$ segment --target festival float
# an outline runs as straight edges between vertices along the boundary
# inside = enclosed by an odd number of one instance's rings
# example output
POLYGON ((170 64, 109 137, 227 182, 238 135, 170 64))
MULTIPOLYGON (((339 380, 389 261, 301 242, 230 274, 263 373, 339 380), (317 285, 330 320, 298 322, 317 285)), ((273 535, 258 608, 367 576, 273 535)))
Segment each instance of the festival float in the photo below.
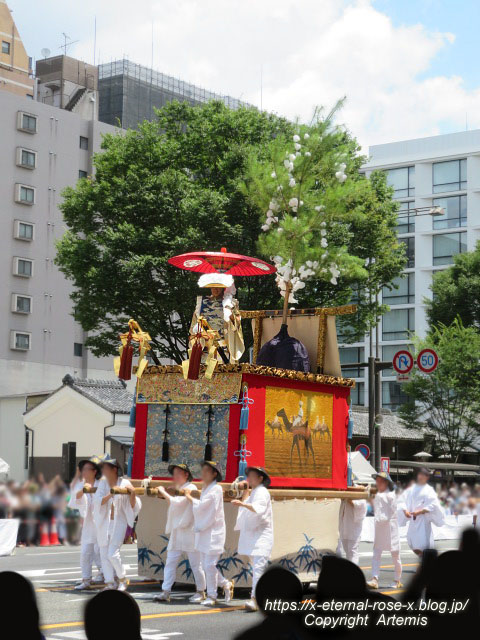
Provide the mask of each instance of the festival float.
MULTIPOLYGON (((128 332, 121 335, 120 357, 116 359, 116 372, 123 379, 130 379, 132 371, 136 376, 135 430, 131 479, 143 500, 137 528, 139 576, 162 580, 168 538, 165 534, 167 502, 157 498, 157 487, 171 485, 168 467, 172 462, 187 463, 197 480, 203 459, 215 460, 225 472, 223 483, 227 532, 225 550, 219 562, 222 573, 240 587, 249 586, 251 571, 248 559, 237 554, 238 532, 234 531, 237 509, 228 502, 239 496, 246 465, 252 464, 264 466, 271 477, 275 540, 271 559, 298 574, 306 581, 314 578, 319 570, 322 553, 336 550, 338 535, 338 514, 341 499, 365 498, 368 494, 363 488, 349 487, 348 442, 352 425, 349 419, 349 394, 355 380, 342 377, 336 335, 335 316, 354 313, 356 306, 292 310, 287 308, 289 297, 287 293, 283 310, 238 310, 233 277, 267 276, 276 272, 276 267, 259 259, 228 253, 223 249, 219 252, 196 252, 174 257, 169 261, 173 266, 202 274, 198 284, 212 292, 198 297, 190 329, 188 359, 176 365, 153 364, 148 357, 150 337, 131 319, 128 332), (254 341, 249 362, 238 362, 243 352, 242 323, 251 322, 254 341), (138 364, 133 366, 132 358, 138 353, 138 364)), ((194 582, 186 555, 177 566, 177 582, 194 582)))

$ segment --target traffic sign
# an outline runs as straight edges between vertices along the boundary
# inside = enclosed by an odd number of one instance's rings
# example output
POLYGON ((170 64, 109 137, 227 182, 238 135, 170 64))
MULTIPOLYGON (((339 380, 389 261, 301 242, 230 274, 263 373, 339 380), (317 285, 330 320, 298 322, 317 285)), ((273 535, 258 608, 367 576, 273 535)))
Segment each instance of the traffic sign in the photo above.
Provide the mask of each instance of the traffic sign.
POLYGON ((431 373, 435 370, 438 365, 439 360, 436 352, 433 349, 428 348, 421 350, 417 357, 417 365, 420 370, 425 373, 431 373))
POLYGON ((358 451, 368 460, 370 456, 370 451, 369 447, 365 444, 360 444, 356 446, 355 451, 358 451))
POLYGON ((408 374, 412 369, 414 365, 414 361, 413 357, 409 351, 404 350, 400 350, 393 355, 392 363, 393 367, 398 374, 408 374))
POLYGON ((390 473, 390 458, 388 457, 381 457, 381 469, 383 472, 390 473))

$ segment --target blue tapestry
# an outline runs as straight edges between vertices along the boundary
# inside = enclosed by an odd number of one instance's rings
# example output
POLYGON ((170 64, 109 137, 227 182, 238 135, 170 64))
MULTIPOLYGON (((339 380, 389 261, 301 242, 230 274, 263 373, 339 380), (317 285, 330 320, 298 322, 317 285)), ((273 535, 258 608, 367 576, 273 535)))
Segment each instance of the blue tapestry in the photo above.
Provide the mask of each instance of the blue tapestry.
MULTIPOLYGON (((168 405, 170 411, 168 415, 169 445, 169 462, 161 461, 166 419, 166 405, 149 405, 148 409, 145 466, 145 476, 168 476, 168 465, 175 461, 188 464, 195 478, 200 477, 200 468, 204 455, 208 425, 208 406, 202 405, 173 405, 168 405)), ((212 405, 211 426, 211 441, 214 461, 219 462, 224 472, 226 466, 228 445, 229 405, 212 405)))

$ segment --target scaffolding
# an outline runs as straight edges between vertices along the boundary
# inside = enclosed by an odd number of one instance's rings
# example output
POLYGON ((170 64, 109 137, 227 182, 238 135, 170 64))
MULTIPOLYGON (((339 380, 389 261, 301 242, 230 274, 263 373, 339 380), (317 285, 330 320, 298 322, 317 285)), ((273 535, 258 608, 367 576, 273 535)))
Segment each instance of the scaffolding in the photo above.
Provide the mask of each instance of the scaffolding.
POLYGON ((144 120, 150 120, 154 118, 154 108, 160 108, 172 100, 187 101, 193 105, 202 104, 214 100, 223 102, 227 107, 235 110, 241 107, 251 108, 254 106, 230 96, 216 93, 146 67, 123 59, 99 65, 99 120, 115 125, 120 124, 124 128, 135 128, 144 120))

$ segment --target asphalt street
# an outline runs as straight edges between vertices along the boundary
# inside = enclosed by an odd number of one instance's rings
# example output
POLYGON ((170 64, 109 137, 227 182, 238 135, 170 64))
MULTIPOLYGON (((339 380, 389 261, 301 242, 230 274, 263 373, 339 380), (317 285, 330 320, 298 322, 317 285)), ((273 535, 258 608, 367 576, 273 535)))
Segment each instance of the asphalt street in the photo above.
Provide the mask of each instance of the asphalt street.
MULTIPOLYGON (((122 555, 130 581, 129 592, 139 603, 142 616, 142 635, 145 640, 165 640, 177 637, 181 640, 194 640, 229 639, 261 620, 261 614, 245 612, 242 605, 249 594, 244 590, 239 591, 229 606, 223 605, 221 599, 215 609, 192 605, 187 600, 193 591, 179 589, 174 592, 170 604, 153 603, 152 598, 160 589, 159 583, 148 582, 137 576, 137 560, 136 545, 123 545, 122 555)), ((95 591, 79 592, 73 589, 80 577, 79 562, 79 547, 62 547, 19 548, 13 556, 0 558, 0 571, 11 570, 21 573, 33 582, 37 595, 40 610, 43 632, 48 640, 85 640, 82 618, 85 601, 94 595, 95 591)), ((394 595, 400 592, 391 590, 389 586, 393 580, 393 567, 389 555, 384 553, 380 586, 382 592, 394 595)), ((401 556, 404 569, 404 582, 408 582, 415 571, 417 564, 416 556, 403 544, 401 556)), ((360 565, 369 579, 370 572, 372 545, 368 543, 361 543, 360 565)), ((439 552, 456 547, 454 541, 441 541, 436 545, 439 552)))

